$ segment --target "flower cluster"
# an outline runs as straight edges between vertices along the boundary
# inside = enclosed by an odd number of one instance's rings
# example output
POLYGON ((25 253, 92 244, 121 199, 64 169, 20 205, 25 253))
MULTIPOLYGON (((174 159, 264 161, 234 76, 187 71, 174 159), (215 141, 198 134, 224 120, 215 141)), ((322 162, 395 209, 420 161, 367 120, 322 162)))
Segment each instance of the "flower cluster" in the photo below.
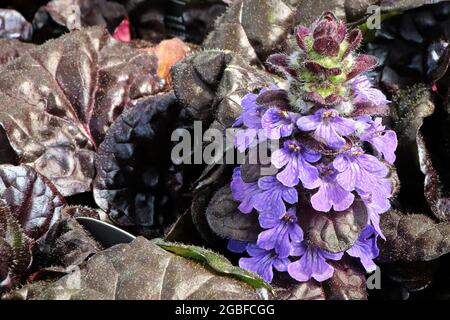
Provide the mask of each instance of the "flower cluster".
POLYGON ((240 266, 258 273, 268 282, 272 281, 274 268, 280 272, 288 272, 291 277, 299 281, 307 281, 312 278, 318 281, 324 281, 333 275, 334 270, 328 260, 339 260, 346 254, 360 259, 361 263, 369 273, 376 269, 373 259, 378 256, 377 237, 384 237, 379 226, 380 215, 389 209, 393 186, 390 178, 391 166, 394 162, 397 140, 395 132, 386 129, 380 117, 386 113, 389 102, 381 91, 373 88, 368 78, 362 74, 376 66, 377 62, 374 57, 355 53, 362 39, 361 31, 357 30, 347 32, 345 24, 329 12, 325 12, 312 28, 298 27, 296 31, 297 46, 301 49, 290 55, 276 54, 269 57, 268 63, 284 74, 289 82, 289 90, 283 90, 273 86, 256 94, 250 93, 242 99, 243 112, 234 125, 241 128, 235 138, 235 145, 242 153, 267 140, 278 140, 281 148, 271 153, 271 164, 278 169, 278 173, 270 176, 260 176, 257 181, 245 181, 240 167, 235 168, 231 184, 234 199, 239 202, 239 210, 244 214, 257 214, 262 231, 255 243, 244 243, 230 239, 229 249, 234 252, 247 252, 249 257, 240 258, 240 266), (330 252, 305 240, 301 226, 302 212, 301 198, 305 198, 315 211, 333 214, 351 209, 356 201, 364 203, 368 220, 356 243, 344 252, 330 252))

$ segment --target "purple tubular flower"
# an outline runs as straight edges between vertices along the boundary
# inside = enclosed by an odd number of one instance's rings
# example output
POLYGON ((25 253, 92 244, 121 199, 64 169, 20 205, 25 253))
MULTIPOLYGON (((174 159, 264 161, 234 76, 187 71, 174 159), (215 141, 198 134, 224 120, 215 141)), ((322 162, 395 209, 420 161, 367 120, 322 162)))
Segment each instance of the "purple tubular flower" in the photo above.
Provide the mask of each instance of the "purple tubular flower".
POLYGON ((288 265, 288 272, 290 276, 298 281, 303 282, 309 281, 312 278, 320 282, 324 281, 332 277, 334 269, 331 265, 326 262, 327 259, 332 260, 340 260, 344 253, 331 253, 319 248, 311 246, 307 246, 304 242, 294 244, 294 250, 290 253, 294 256, 300 256, 300 259, 288 265))
POLYGON ((247 149, 255 147, 258 144, 262 142, 268 140, 264 129, 238 129, 234 138, 234 144, 239 151, 240 152, 244 153, 247 149))
POLYGON ((258 186, 260 190, 254 197, 254 207, 262 214, 270 214, 276 217, 280 218, 284 216, 286 212, 286 206, 284 202, 285 201, 290 204, 294 204, 298 202, 298 194, 296 189, 284 186, 282 183, 277 180, 275 176, 268 176, 258 179, 258 186))
POLYGON ((297 114, 275 108, 269 108, 262 118, 262 126, 266 131, 267 137, 275 140, 291 135, 294 129, 296 120, 297 120, 298 116, 297 114))
POLYGON ((242 180, 240 167, 236 167, 233 172, 233 175, 231 185, 231 189, 234 199, 241 202, 238 208, 242 213, 249 214, 253 210, 255 202, 255 198, 261 191, 259 187, 257 182, 251 183, 247 183, 242 180))
MULTIPOLYGON (((252 93, 249 93, 241 100, 241 104, 243 108, 241 118, 242 116, 242 121, 244 125, 248 128, 255 129, 261 129, 262 127, 261 123, 261 119, 264 114, 268 108, 263 106, 258 105, 256 102, 258 95, 252 93)), ((260 90, 262 94, 268 90, 264 88, 260 90)))
POLYGON ((288 258, 280 258, 273 250, 269 251, 263 249, 253 244, 249 244, 247 247, 247 251, 251 257, 249 258, 241 258, 239 261, 239 265, 240 267, 256 273, 260 275, 265 281, 270 283, 273 278, 273 268, 281 272, 287 271, 287 268, 290 261, 288 258))
POLYGON ((313 189, 320 188, 311 198, 311 204, 315 210, 323 212, 329 212, 332 208, 336 211, 343 211, 348 209, 353 203, 355 198, 354 194, 346 190, 339 185, 336 178, 338 173, 333 167, 332 165, 321 165, 319 168, 319 178, 311 184, 304 184, 304 187, 308 189, 313 189))
POLYGON ((301 242, 303 239, 303 231, 297 223, 297 218, 295 208, 290 208, 282 218, 279 217, 270 213, 263 214, 259 216, 259 221, 262 228, 269 229, 259 233, 257 244, 260 248, 267 250, 275 249, 276 252, 280 258, 285 258, 289 256, 292 249, 291 242, 301 242))
POLYGON ((351 87, 353 94, 353 102, 357 105, 363 105, 368 103, 373 104, 377 106, 384 106, 390 103, 392 101, 387 100, 386 96, 379 90, 372 87, 370 80, 366 76, 362 75, 354 79, 352 83, 351 87))
POLYGON ((300 145, 299 143, 293 140, 289 140, 284 142, 283 148, 277 150, 272 154, 271 161, 274 166, 278 169, 285 167, 283 171, 277 174, 277 179, 288 187, 293 187, 299 184, 299 180, 305 183, 311 183, 318 179, 318 170, 310 164, 318 161, 322 158, 320 154, 300 145))
POLYGON ((386 212, 390 209, 391 205, 389 199, 392 193, 392 182, 388 179, 381 179, 375 189, 371 193, 356 189, 364 203, 367 209, 368 215, 368 223, 372 225, 379 235, 385 240, 386 240, 379 225, 380 221, 380 215, 386 212))
POLYGON ((230 239, 228 242, 227 249, 232 252, 235 253, 244 253, 248 244, 248 242, 238 240, 230 239))
POLYGON ((384 158, 388 163, 392 164, 395 162, 396 158, 395 152, 398 146, 398 142, 396 133, 392 130, 386 130, 382 123, 382 118, 376 118, 372 121, 371 117, 365 116, 367 117, 361 117, 357 120, 361 121, 366 122, 368 125, 366 129, 360 136, 361 141, 369 142, 384 158))
POLYGON ((343 147, 346 143, 343 137, 352 134, 356 129, 354 120, 344 118, 340 117, 338 112, 333 109, 320 109, 313 115, 300 117, 297 121, 297 125, 301 131, 314 131, 314 137, 325 144, 329 147, 338 149, 343 147))
POLYGON ((378 188, 380 180, 386 177, 389 173, 388 168, 375 157, 374 156, 365 154, 363 150, 359 147, 355 147, 350 150, 337 156, 333 162, 333 166, 339 173, 337 176, 337 181, 341 187, 348 191, 354 191, 356 188, 365 192, 372 192, 378 188))
POLYGON ((361 233, 357 241, 351 248, 346 251, 350 256, 354 257, 359 258, 363 266, 367 272, 371 272, 375 271, 377 267, 373 261, 379 254, 379 250, 377 246, 377 239, 378 235, 375 229, 371 226, 366 226, 361 233))

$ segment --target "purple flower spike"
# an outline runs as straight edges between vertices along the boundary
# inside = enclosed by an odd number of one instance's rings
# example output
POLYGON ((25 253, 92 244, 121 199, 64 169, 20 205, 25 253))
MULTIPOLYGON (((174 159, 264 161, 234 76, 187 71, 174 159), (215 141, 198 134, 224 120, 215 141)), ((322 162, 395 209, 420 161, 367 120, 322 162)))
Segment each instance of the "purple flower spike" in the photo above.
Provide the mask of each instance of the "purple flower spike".
POLYGON ((275 250, 280 258, 284 258, 289 256, 292 249, 291 242, 301 242, 303 239, 303 231, 297 223, 297 218, 295 208, 292 208, 281 218, 270 213, 260 215, 259 218, 260 226, 265 229, 269 229, 260 233, 258 237, 257 245, 262 248, 268 250, 275 249, 275 250))
POLYGON ((227 248, 228 250, 234 253, 244 253, 248 244, 248 242, 238 240, 230 239, 228 243, 227 248))
POLYGON ((301 117, 297 120, 297 125, 301 131, 314 131, 314 137, 329 147, 338 149, 343 147, 346 143, 343 137, 352 134, 355 130, 355 121, 353 120, 340 117, 338 112, 333 109, 320 109, 313 115, 301 117))
POLYGON ((340 260, 344 253, 331 253, 319 248, 311 246, 307 246, 303 241, 302 243, 295 244, 292 253, 293 256, 302 256, 299 260, 289 264, 288 269, 289 275, 300 282, 304 282, 308 281, 312 278, 320 282, 324 281, 332 277, 334 272, 334 268, 326 262, 327 259, 332 260, 340 260))
POLYGON ((255 198, 261 191, 259 187, 257 182, 251 183, 247 183, 242 180, 240 167, 236 167, 233 172, 233 175, 231 185, 231 189, 234 199, 241 202, 238 208, 242 213, 249 214, 253 209, 255 204, 256 198, 255 198))
POLYGON ((378 235, 374 228, 370 226, 366 226, 361 233, 357 241, 351 248, 346 251, 350 256, 354 257, 359 258, 363 266, 367 272, 372 272, 376 270, 377 266, 373 261, 379 254, 379 250, 377 246, 377 239, 378 235))
POLYGON ((262 119, 262 126, 266 131, 267 136, 271 139, 278 139, 291 135, 295 126, 295 123, 298 117, 298 115, 294 113, 282 110, 275 108, 270 108, 264 115, 262 119))
POLYGON ((395 152, 397 148, 398 144, 397 136, 394 130, 385 130, 385 126, 382 125, 382 118, 376 118, 373 122, 370 117, 361 117, 360 119, 364 121, 369 124, 369 127, 361 134, 360 139, 371 144, 384 158, 388 163, 392 164, 395 162, 396 158, 395 152))
POLYGON ((265 281, 270 283, 273 278, 273 268, 281 272, 285 272, 290 262, 289 258, 280 258, 273 250, 269 251, 260 248, 256 245, 250 244, 247 247, 247 251, 251 257, 249 258, 241 258, 239 261, 239 265, 240 267, 256 273, 260 275, 265 281))
POLYGON ((319 178, 311 184, 304 184, 304 187, 308 189, 313 189, 320 188, 311 198, 311 203, 314 209, 321 212, 329 212, 332 208, 336 211, 343 211, 348 209, 354 202, 354 194, 346 190, 339 185, 336 179, 338 172, 330 165, 323 165, 319 167, 319 178))
POLYGON ((310 164, 318 161, 322 158, 320 154, 300 145, 299 143, 293 140, 289 140, 284 142, 283 148, 277 150, 272 154, 271 161, 274 166, 279 169, 285 167, 284 170, 277 174, 277 179, 288 187, 294 187, 301 181, 304 183, 311 183, 318 179, 318 170, 310 164))
POLYGON ((285 201, 290 204, 294 204, 298 202, 298 194, 296 189, 284 186, 282 183, 277 180, 275 176, 267 176, 259 179, 258 184, 259 189, 262 189, 253 197, 254 203, 254 207, 262 214, 269 214, 280 218, 284 216, 286 212, 286 206, 284 202, 285 201))
POLYGON ((347 152, 338 155, 333 162, 333 166, 339 173, 337 176, 337 181, 341 187, 348 191, 354 191, 356 188, 365 192, 372 192, 377 189, 381 179, 385 178, 389 172, 388 168, 375 157, 374 156, 365 154, 363 150, 359 147, 355 147, 347 152))
POLYGON ((385 106, 391 102, 387 98, 380 90, 373 88, 371 82, 367 77, 362 75, 363 76, 359 76, 353 80, 351 87, 353 94, 353 102, 357 105, 372 104, 376 106, 385 106))

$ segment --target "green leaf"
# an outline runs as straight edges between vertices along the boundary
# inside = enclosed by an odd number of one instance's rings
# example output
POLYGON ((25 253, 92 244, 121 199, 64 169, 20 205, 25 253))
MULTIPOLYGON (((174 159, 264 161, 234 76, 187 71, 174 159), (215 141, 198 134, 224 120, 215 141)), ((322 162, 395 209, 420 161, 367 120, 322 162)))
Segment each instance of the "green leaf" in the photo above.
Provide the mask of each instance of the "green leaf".
POLYGON ((168 242, 161 240, 156 240, 156 244, 165 250, 180 256, 193 259, 202 262, 212 269, 220 274, 230 276, 242 280, 256 289, 267 289, 272 295, 276 294, 271 286, 255 273, 248 271, 239 267, 233 266, 229 260, 222 256, 212 251, 200 247, 168 242))

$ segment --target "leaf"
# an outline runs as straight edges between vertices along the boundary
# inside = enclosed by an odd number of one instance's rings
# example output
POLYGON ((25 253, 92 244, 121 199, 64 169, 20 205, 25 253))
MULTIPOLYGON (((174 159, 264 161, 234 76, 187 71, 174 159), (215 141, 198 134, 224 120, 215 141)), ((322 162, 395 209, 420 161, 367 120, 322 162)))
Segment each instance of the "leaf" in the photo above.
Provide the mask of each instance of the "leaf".
POLYGON ((391 107, 391 119, 393 122, 393 128, 397 134, 399 143, 396 153, 396 167, 401 186, 397 199, 402 205, 404 210, 417 211, 421 212, 429 210, 429 206, 424 196, 423 175, 420 168, 420 162, 417 141, 417 135, 426 118, 431 116, 435 111, 435 107, 430 95, 429 89, 422 85, 416 85, 402 91, 394 98, 394 102, 391 107))
POLYGON ((25 235, 19 223, 12 213, 7 203, 2 199, 0 199, 0 258, 0 293, 14 288, 30 267, 32 260, 32 249, 33 243, 31 239, 25 235))
POLYGON ((174 66, 171 72, 173 83, 174 91, 180 103, 184 105, 188 114, 194 119, 204 121, 204 125, 209 125, 214 118, 223 128, 230 127, 241 112, 240 99, 247 93, 263 87, 267 87, 275 82, 274 77, 264 72, 250 66, 238 57, 231 53, 215 50, 194 53, 174 66))
POLYGON ((357 240, 361 231, 367 224, 368 219, 366 207, 360 200, 355 200, 354 204, 348 209, 341 212, 322 213, 314 210, 308 202, 304 201, 299 210, 299 223, 303 230, 306 240, 319 247, 328 251, 336 253, 348 250, 357 240))
POLYGON ((291 26, 291 22, 294 13, 292 9, 281 0, 269 0, 264 2, 252 0, 237 0, 231 5, 222 17, 217 20, 214 31, 207 38, 204 43, 205 49, 217 49, 233 51, 241 56, 248 62, 257 63, 264 60, 284 42, 285 38, 289 31, 291 26))
POLYGON ((391 116, 394 122, 396 132, 398 132, 399 146, 410 147, 409 144, 415 143, 417 133, 422 126, 425 118, 430 116, 435 112, 435 107, 428 88, 419 84, 400 91, 394 98, 394 102, 393 109, 391 106, 391 116))
POLYGON ((323 288, 323 284, 318 282, 313 279, 307 282, 298 282, 292 279, 288 274, 284 273, 278 274, 273 283, 274 288, 276 293, 277 299, 282 300, 325 300, 326 298, 325 293, 323 288))
POLYGON ((171 185, 165 185, 171 179, 169 170, 171 149, 170 136, 175 126, 179 111, 174 94, 170 93, 156 96, 140 102, 134 107, 121 115, 112 126, 99 148, 96 165, 97 169, 97 175, 94 181, 94 198, 99 207, 108 213, 111 219, 123 226, 138 226, 150 228, 158 235, 162 234, 163 229, 176 218, 171 215, 170 209, 177 206, 175 201, 178 194, 171 185))
POLYGON ((327 261, 334 266, 334 272, 333 277, 321 283, 312 279, 307 282, 298 282, 294 280, 285 273, 278 274, 275 278, 273 284, 277 294, 277 298, 283 300, 366 300, 368 297, 366 285, 366 278, 363 270, 355 264, 355 260, 347 256, 339 261, 327 261))
POLYGON ((30 167, 24 166, 0 165, 0 198, 4 199, 10 209, 13 216, 19 222, 21 227, 26 235, 34 240, 38 240, 44 236, 52 225, 60 218, 62 206, 66 203, 63 198, 49 180, 39 174, 30 167))
POLYGON ((132 49, 125 44, 116 42, 101 28, 93 28, 82 31, 77 31, 42 45, 4 67, 0 76, 0 124, 4 129, 8 141, 22 163, 30 165, 53 182, 65 197, 90 190, 94 172, 94 150, 97 144, 101 142, 107 129, 122 111, 130 106, 133 100, 158 92, 162 88, 156 73, 155 58, 140 50, 132 49))
POLYGON ((392 210, 384 214, 381 220, 381 228, 386 237, 386 242, 379 242, 380 253, 379 262, 389 262, 402 261, 406 262, 417 261, 427 261, 435 259, 450 252, 450 222, 445 222, 437 223, 430 218, 422 214, 415 214, 405 215, 398 211, 392 210))
POLYGON ((212 231, 210 226, 206 218, 206 209, 211 199, 214 195, 215 191, 227 184, 228 184, 231 178, 231 173, 229 173, 227 177, 226 169, 226 165, 220 165, 216 166, 209 166, 201 175, 197 184, 193 190, 193 198, 191 208, 191 214, 194 225, 196 227, 202 238, 210 244, 216 244, 220 239, 220 237, 212 231))
POLYGON ((0 39, 0 66, 5 65, 15 59, 25 54, 30 50, 36 46, 34 44, 26 43, 16 40, 12 40, 0 39))
POLYGON ((431 261, 420 261, 405 263, 407 262, 399 262, 382 265, 382 271, 383 275, 388 277, 391 280, 402 285, 409 292, 416 292, 427 288, 433 281, 433 279, 438 270, 439 266, 438 260, 433 260, 431 261))
POLYGON ((155 242, 151 242, 139 236, 133 243, 114 246, 91 257, 83 268, 52 283, 38 282, 24 287, 3 297, 3 299, 19 298, 24 299, 55 299, 94 300, 98 299, 135 300, 171 300, 204 299, 210 300, 227 299, 233 300, 242 299, 258 299, 258 295, 253 288, 244 282, 221 275, 192 260, 177 256, 162 249, 155 242))
POLYGON ((234 5, 221 17, 216 21, 214 30, 210 33, 203 43, 203 47, 206 49, 214 49, 229 50, 234 52, 250 63, 260 63, 259 59, 246 34, 242 24, 242 10, 244 5, 244 1, 236 1, 234 5))
POLYGON ((417 83, 424 83, 431 87, 432 74, 443 51, 445 42, 440 40, 448 39, 449 34, 448 27, 450 20, 448 13, 450 5, 447 1, 436 1, 418 0, 408 1, 403 0, 399 1, 391 1, 392 6, 388 4, 381 8, 383 12, 392 13, 394 9, 398 14, 381 23, 381 29, 377 30, 374 38, 367 47, 368 53, 376 56, 380 61, 380 66, 374 73, 385 88, 387 87, 390 91, 395 92, 417 83))
POLYGON ((223 238, 232 239, 249 242, 254 242, 256 241, 261 230, 258 226, 258 218, 257 214, 244 214, 239 211, 238 204, 234 199, 229 185, 226 185, 215 192, 206 210, 206 218, 212 231, 223 238))
POLYGON ((17 11, 9 9, 0 9, 0 22, 1 20, 0 29, 0 38, 7 39, 15 39, 27 41, 31 40, 33 33, 33 29, 31 24, 17 11))
POLYGON ((356 266, 354 260, 346 256, 339 261, 330 261, 335 270, 332 278, 331 278, 324 283, 324 290, 328 301, 329 300, 367 300, 368 298, 365 273, 359 266, 356 266))
POLYGON ((36 263, 40 268, 57 266, 62 267, 78 266, 85 261, 92 255, 101 251, 101 247, 84 229, 76 220, 67 214, 68 209, 64 208, 62 218, 52 226, 47 235, 39 244, 38 251, 35 256, 36 263))
POLYGON ((266 289, 273 294, 273 288, 257 275, 244 269, 233 266, 229 260, 222 256, 209 250, 199 247, 161 241, 155 242, 162 248, 170 252, 172 252, 180 256, 197 260, 207 265, 220 274, 235 277, 247 283, 256 289, 266 289))

